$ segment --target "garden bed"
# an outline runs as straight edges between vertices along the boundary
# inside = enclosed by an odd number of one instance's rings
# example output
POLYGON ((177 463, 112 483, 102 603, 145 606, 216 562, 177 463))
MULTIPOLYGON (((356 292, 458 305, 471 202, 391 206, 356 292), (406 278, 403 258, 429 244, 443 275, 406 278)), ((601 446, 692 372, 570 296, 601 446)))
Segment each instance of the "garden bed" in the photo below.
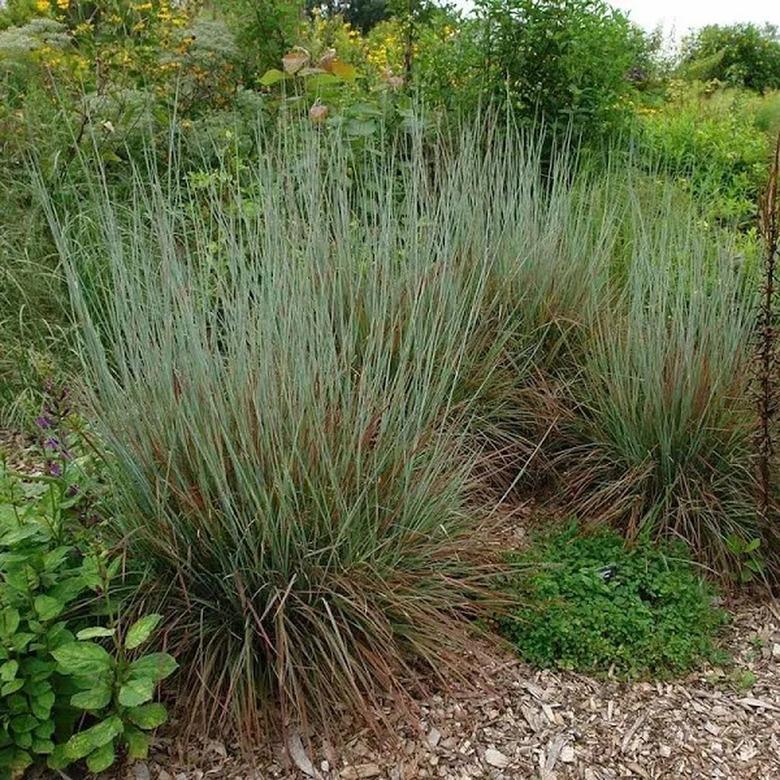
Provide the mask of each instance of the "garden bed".
MULTIPOLYGON (((508 649, 484 645, 481 677, 430 683, 430 694, 418 700, 417 725, 388 707, 384 715, 398 735, 398 742, 379 744, 370 732, 344 719, 338 745, 318 734, 292 736, 287 744, 259 745, 253 757, 242 756, 236 745, 193 739, 184 744, 173 738, 175 727, 159 737, 147 761, 133 764, 104 777, 124 777, 134 780, 199 780, 213 776, 227 780, 315 778, 330 780, 440 778, 581 778, 592 780, 619 778, 767 778, 780 772, 780 606, 758 593, 724 604, 732 618, 722 631, 721 646, 729 660, 721 666, 709 665, 671 682, 622 682, 608 677, 601 679, 563 670, 537 669, 521 661, 508 649)), ((0 431, 0 446, 11 466, 31 474, 41 470, 39 458, 23 437, 0 431)), ((527 542, 527 507, 508 517, 504 533, 507 547, 523 547, 527 542)))

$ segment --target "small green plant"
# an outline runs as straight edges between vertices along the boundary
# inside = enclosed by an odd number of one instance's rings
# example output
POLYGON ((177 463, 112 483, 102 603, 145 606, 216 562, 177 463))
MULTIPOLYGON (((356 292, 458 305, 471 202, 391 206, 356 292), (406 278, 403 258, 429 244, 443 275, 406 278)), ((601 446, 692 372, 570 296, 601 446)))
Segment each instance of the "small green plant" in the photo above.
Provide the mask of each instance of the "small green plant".
POLYGON ((168 719, 165 705, 152 701, 159 682, 173 673, 178 665, 168 653, 151 653, 133 657, 135 650, 150 639, 162 616, 158 614, 150 614, 141 618, 130 627, 122 642, 118 638, 116 629, 99 626, 85 628, 77 633, 75 640, 61 644, 51 653, 57 663, 57 669, 77 690, 70 698, 70 705, 89 714, 97 723, 77 732, 53 750, 49 763, 53 768, 61 768, 85 758, 88 767, 93 772, 103 771, 115 762, 117 745, 124 745, 129 759, 145 759, 149 746, 148 732, 163 724, 168 719), (115 641, 113 654, 92 639, 109 637, 115 641))
MULTIPOLYGON (((135 622, 120 641, 120 603, 112 596, 122 560, 101 547, 97 530, 84 534, 76 523, 83 508, 71 474, 64 475, 62 465, 71 455, 60 442, 56 460, 48 462, 49 473, 28 481, 15 478, 0 464, 0 780, 16 777, 29 766, 47 761, 51 767, 61 769, 84 758, 90 771, 101 771, 113 763, 118 743, 125 746, 128 757, 141 758, 148 748, 147 732, 165 721, 165 706, 151 702, 158 683, 177 668, 174 659, 166 653, 138 654, 137 648, 149 640, 161 617, 149 614, 135 622), (109 650, 95 639, 114 640, 109 650)), ((55 442, 55 414, 39 418, 48 428, 50 446, 55 442)))
POLYGON ((760 549, 762 539, 756 538, 744 540, 735 534, 730 534, 726 540, 727 547, 737 562, 737 566, 735 570, 735 576, 741 584, 746 584, 765 575, 766 571, 764 558, 760 549))
POLYGON ((712 657, 714 632, 725 620, 725 612, 712 606, 712 591, 694 570, 684 545, 656 546, 643 540, 629 547, 615 531, 603 527, 586 534, 573 523, 537 541, 530 550, 515 557, 516 564, 536 570, 530 577, 513 581, 511 588, 525 605, 500 621, 501 630, 513 642, 524 659, 541 666, 556 666, 590 672, 612 672, 624 677, 665 676, 685 672, 701 660, 712 657))

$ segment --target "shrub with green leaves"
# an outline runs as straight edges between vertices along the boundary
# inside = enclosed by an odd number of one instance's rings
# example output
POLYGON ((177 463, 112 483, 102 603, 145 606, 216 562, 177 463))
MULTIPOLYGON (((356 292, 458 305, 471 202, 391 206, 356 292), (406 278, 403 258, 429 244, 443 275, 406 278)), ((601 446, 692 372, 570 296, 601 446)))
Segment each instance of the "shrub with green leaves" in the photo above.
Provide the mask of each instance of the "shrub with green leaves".
POLYGON ((657 546, 643 540, 628 545, 617 532, 605 528, 581 529, 574 522, 539 539, 529 549, 513 559, 523 573, 511 583, 510 590, 525 606, 500 620, 501 629, 523 657, 533 664, 545 667, 557 666, 592 673, 608 672, 629 677, 663 677, 684 673, 712 656, 717 629, 725 620, 725 612, 713 606, 713 591, 697 573, 683 544, 657 546))
POLYGON ((602 138, 624 127, 630 116, 628 97, 632 89, 629 73, 646 47, 643 39, 624 14, 600 0, 481 0, 476 3, 478 16, 483 26, 482 44, 476 61, 465 67, 475 68, 482 85, 482 102, 486 95, 508 103, 526 120, 543 120, 549 127, 566 132, 573 131, 589 138, 602 138))
POLYGON ((780 88, 780 33, 776 26, 768 23, 762 26, 750 22, 731 25, 706 25, 683 40, 681 70, 684 75, 701 80, 715 80, 735 86, 742 86, 762 93, 767 90, 780 88))
POLYGON ((132 625, 124 636, 119 633, 118 604, 112 594, 122 560, 102 550, 96 534, 81 533, 74 527, 76 494, 59 474, 21 481, 0 467, 0 778, 14 778, 28 766, 45 761, 52 767, 61 769, 84 758, 90 771, 101 771, 112 764, 121 745, 131 759, 146 756, 149 732, 166 720, 164 705, 152 702, 158 683, 176 669, 176 662, 166 653, 143 654, 138 648, 148 641, 161 616, 147 615, 132 625), (98 643, 94 639, 104 639, 109 649, 98 643))

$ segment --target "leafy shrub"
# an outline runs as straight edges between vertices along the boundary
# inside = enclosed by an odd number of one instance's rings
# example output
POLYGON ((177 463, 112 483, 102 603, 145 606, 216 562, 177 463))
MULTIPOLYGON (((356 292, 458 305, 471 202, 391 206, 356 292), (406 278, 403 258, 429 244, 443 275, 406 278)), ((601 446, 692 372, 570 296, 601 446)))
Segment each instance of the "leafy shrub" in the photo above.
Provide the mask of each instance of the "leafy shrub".
POLYGON ((513 594, 525 601, 525 606, 501 620, 501 629, 526 660, 543 667, 557 666, 588 672, 612 672, 629 677, 644 676, 663 677, 684 672, 712 655, 715 630, 724 622, 725 614, 712 606, 713 593, 694 570, 684 545, 656 546, 643 541, 628 546, 620 535, 606 528, 581 530, 573 523, 538 540, 528 551, 518 555, 514 561, 521 567, 531 567, 529 578, 515 580, 513 594))
POLYGON ((84 481, 75 482, 78 466, 60 443, 54 444, 53 417, 45 417, 50 458, 56 445, 57 459, 48 461, 50 474, 21 482, 0 465, 0 777, 10 779, 35 762, 47 761, 50 767, 61 769, 85 758, 90 771, 102 771, 114 762, 117 748, 124 745, 130 758, 144 757, 148 748, 147 732, 165 721, 165 706, 151 702, 158 682, 174 672, 176 662, 166 653, 140 654, 137 648, 149 639, 161 616, 147 614, 121 635, 118 617, 119 604, 113 594, 123 558, 110 555, 100 544, 99 535, 82 527, 84 481), (63 456, 69 460, 68 474, 59 465, 63 456), (93 640, 110 640, 110 650, 93 640))
POLYGON ((762 27, 751 23, 726 26, 707 25, 683 41, 682 50, 682 72, 699 80, 716 80, 734 86, 740 86, 761 92, 780 88, 780 37, 775 26, 767 24, 762 27))
POLYGON ((488 65, 483 84, 484 96, 490 94, 500 100, 507 99, 520 115, 533 120, 540 119, 552 127, 567 130, 572 126, 576 132, 591 137, 600 137, 623 126, 630 114, 627 97, 632 87, 628 78, 641 47, 641 41, 624 15, 599 0, 555 0, 551 2, 536 0, 483 0, 476 5, 485 28, 484 36, 485 46, 480 56, 488 65))

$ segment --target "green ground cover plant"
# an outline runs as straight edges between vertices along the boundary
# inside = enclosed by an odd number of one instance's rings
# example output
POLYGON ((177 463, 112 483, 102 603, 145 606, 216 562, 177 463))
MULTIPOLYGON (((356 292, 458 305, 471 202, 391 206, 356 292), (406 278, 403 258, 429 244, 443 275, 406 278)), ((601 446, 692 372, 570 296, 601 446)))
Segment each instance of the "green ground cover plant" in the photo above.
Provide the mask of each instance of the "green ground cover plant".
POLYGON ((640 142, 649 167, 675 177, 680 186, 690 190, 703 206, 706 217, 711 221, 747 231, 757 228, 758 196, 766 182, 772 135, 766 131, 771 125, 771 102, 768 98, 761 102, 744 90, 723 89, 696 82, 675 81, 670 85, 668 98, 663 105, 645 108, 640 115, 640 142))
POLYGON ((717 630, 725 621, 726 613, 713 605, 714 592, 696 569, 684 544, 658 546, 644 540, 629 545, 617 532, 604 528, 584 528, 573 522, 538 538, 529 549, 513 558, 514 563, 528 575, 518 577, 511 586, 524 605, 499 621, 502 631, 526 660, 543 667, 555 666, 591 673, 608 673, 623 677, 665 677, 682 674, 714 657, 717 630))

